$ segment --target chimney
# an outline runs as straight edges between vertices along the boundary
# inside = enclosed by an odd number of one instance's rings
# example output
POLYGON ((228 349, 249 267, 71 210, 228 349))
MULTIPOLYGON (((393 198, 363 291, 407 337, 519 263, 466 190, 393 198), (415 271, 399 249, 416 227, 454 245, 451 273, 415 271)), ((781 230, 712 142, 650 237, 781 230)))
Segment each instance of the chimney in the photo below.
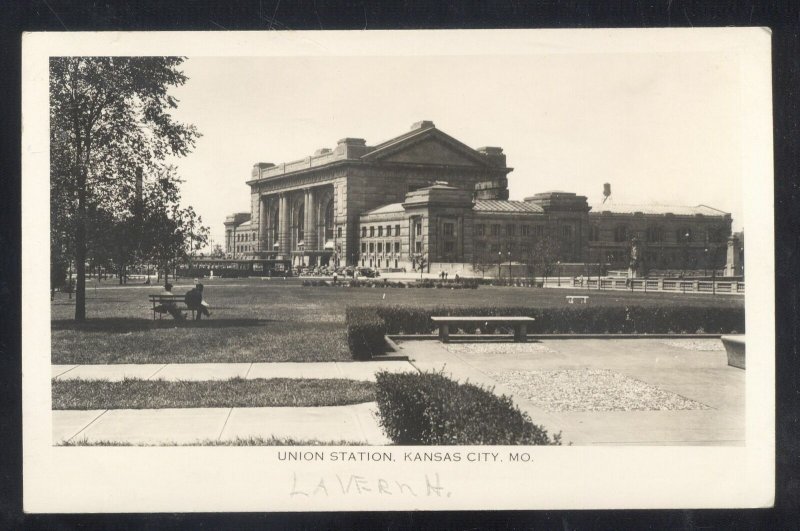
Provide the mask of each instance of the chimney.
POLYGON ((607 199, 611 196, 611 187, 610 183, 604 183, 603 188, 603 197, 604 195, 603 203, 605 203, 607 199))
POLYGON ((432 121, 426 120, 422 120, 424 121, 420 121, 413 123, 410 130, 415 130, 431 128, 435 127, 434 123, 432 121))

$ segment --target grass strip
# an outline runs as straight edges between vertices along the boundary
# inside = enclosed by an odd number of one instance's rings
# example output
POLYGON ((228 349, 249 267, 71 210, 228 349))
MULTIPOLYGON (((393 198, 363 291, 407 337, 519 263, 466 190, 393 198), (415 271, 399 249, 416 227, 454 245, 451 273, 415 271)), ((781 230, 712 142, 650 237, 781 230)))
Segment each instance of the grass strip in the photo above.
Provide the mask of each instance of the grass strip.
POLYGON ((322 441, 315 439, 301 440, 290 438, 282 438, 272 437, 266 438, 260 437, 239 437, 228 440, 219 440, 207 439, 194 441, 186 443, 165 442, 161 443, 134 443, 122 441, 110 441, 106 440, 90 441, 85 439, 72 441, 63 441, 56 446, 69 446, 73 447, 84 446, 97 446, 120 447, 139 446, 143 447, 160 446, 363 446, 367 444, 362 442, 338 440, 334 441, 322 441))
POLYGON ((213 407, 312 407, 345 405, 373 401, 375 397, 375 386, 372 382, 343 379, 298 379, 284 378, 247 380, 238 377, 226 380, 178 381, 128 379, 121 381, 91 380, 52 380, 52 410, 192 408, 213 407))

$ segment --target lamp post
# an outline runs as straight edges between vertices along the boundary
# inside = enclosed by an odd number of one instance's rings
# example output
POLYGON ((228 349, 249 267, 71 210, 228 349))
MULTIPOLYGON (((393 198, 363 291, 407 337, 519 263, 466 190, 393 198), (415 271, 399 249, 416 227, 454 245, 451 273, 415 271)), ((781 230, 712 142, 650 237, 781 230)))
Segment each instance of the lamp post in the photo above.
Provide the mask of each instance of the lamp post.
POLYGON ((511 251, 509 250, 507 251, 509 266, 509 283, 511 286, 512 280, 511 259, 511 251))
POLYGON ((560 261, 561 260, 557 261, 557 273, 558 277, 557 282, 558 287, 562 286, 561 285, 560 282, 561 276, 560 265, 560 261))
POLYGON ((502 252, 500 251, 498 251, 498 280, 501 280, 501 268, 502 252))

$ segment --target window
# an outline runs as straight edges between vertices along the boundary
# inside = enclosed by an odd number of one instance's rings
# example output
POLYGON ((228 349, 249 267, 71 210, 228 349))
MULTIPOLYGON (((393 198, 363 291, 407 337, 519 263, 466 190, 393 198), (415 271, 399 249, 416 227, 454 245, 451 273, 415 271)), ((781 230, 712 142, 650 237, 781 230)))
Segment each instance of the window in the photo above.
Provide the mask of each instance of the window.
POLYGON ((588 240, 591 241, 598 241, 599 239, 599 226, 597 225, 590 225, 589 229, 588 240))
POLYGON ((366 243, 361 243, 361 252, 364 253, 365 253, 367 248, 366 243))
POLYGON ((415 252, 417 253, 421 253, 422 251, 422 247, 421 242, 417 241, 416 243, 415 241, 415 252))
POLYGON ((392 234, 391 225, 387 225, 386 228, 386 234, 387 236, 391 236, 392 234))
POLYGON ((362 226, 361 229, 361 237, 366 237, 367 234, 367 230, 366 226, 362 226))
POLYGON ((501 230, 501 225, 497 224, 493 224, 491 230, 492 237, 493 236, 500 236, 501 230))
POLYGON ((370 237, 374 237, 375 235, 375 228, 374 226, 370 226, 369 229, 369 235, 370 237))
POLYGON ((664 242, 664 232, 662 228, 657 226, 651 226, 647 228, 646 237, 648 242, 664 242))
POLYGON ((447 254, 452 254, 454 251, 455 246, 455 242, 451 241, 445 241, 444 244, 444 252, 447 254))
POLYGON ((614 235, 614 242, 624 242, 628 240, 628 228, 624 225, 620 225, 615 228, 614 235))
POLYGON ((692 230, 687 227, 676 230, 676 239, 678 242, 687 243, 693 241, 693 237, 692 230))
POLYGON ((374 252, 374 243, 370 242, 369 245, 369 252, 372 253, 374 252))
POLYGON ((343 228, 339 227, 337 229, 337 238, 342 238, 342 233, 343 235, 342 229, 343 228))
POLYGON ((485 225, 481 224, 478 224, 474 226, 474 230, 475 236, 484 236, 485 234, 485 225))
POLYGON ((397 224, 395 226, 395 236, 399 236, 400 234, 400 226, 401 225, 397 224))
POLYGON ((383 244, 382 242, 378 242, 377 245, 377 251, 378 253, 382 253, 383 251, 383 244))
POLYGON ((383 236, 383 226, 378 226, 378 235, 379 237, 383 236))
POLYGON ((511 224, 507 224, 509 225, 506 225, 506 236, 511 237, 515 236, 515 225, 511 224))
POLYGON ((396 253, 400 253, 400 242, 395 242, 394 245, 394 252, 396 253))
POLYGON ((454 235, 455 229, 454 223, 447 222, 443 224, 443 233, 445 237, 450 237, 451 239, 454 235))
POLYGON ((422 232, 422 223, 423 222, 419 221, 415 223, 415 232, 417 236, 421 236, 422 232))
POLYGON ((521 228, 521 235, 524 236, 529 236, 530 234, 530 226, 526 225, 522 225, 521 228))

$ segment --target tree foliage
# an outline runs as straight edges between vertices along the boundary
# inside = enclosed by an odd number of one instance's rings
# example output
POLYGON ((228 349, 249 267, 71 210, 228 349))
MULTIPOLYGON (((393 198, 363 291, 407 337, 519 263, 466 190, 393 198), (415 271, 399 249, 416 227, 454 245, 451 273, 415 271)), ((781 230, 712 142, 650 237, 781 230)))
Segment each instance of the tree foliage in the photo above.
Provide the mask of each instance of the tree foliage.
MULTIPOLYGON (((188 231, 202 236, 199 217, 190 209, 181 209, 178 204, 177 179, 167 161, 172 157, 184 156, 191 151, 199 134, 194 126, 177 122, 170 113, 179 103, 168 91, 173 87, 183 85, 188 79, 178 68, 184 59, 176 57, 53 57, 50 61, 51 223, 51 266, 74 261, 76 272, 76 320, 85 319, 85 263, 90 259, 102 263, 112 263, 123 271, 128 264, 154 257, 155 247, 152 235, 146 232, 155 218, 172 223, 190 223, 193 227, 172 228, 172 233, 188 231)), ((184 235, 174 255, 179 257, 187 242, 184 235)), ((179 244, 176 236, 170 243, 179 244)))

